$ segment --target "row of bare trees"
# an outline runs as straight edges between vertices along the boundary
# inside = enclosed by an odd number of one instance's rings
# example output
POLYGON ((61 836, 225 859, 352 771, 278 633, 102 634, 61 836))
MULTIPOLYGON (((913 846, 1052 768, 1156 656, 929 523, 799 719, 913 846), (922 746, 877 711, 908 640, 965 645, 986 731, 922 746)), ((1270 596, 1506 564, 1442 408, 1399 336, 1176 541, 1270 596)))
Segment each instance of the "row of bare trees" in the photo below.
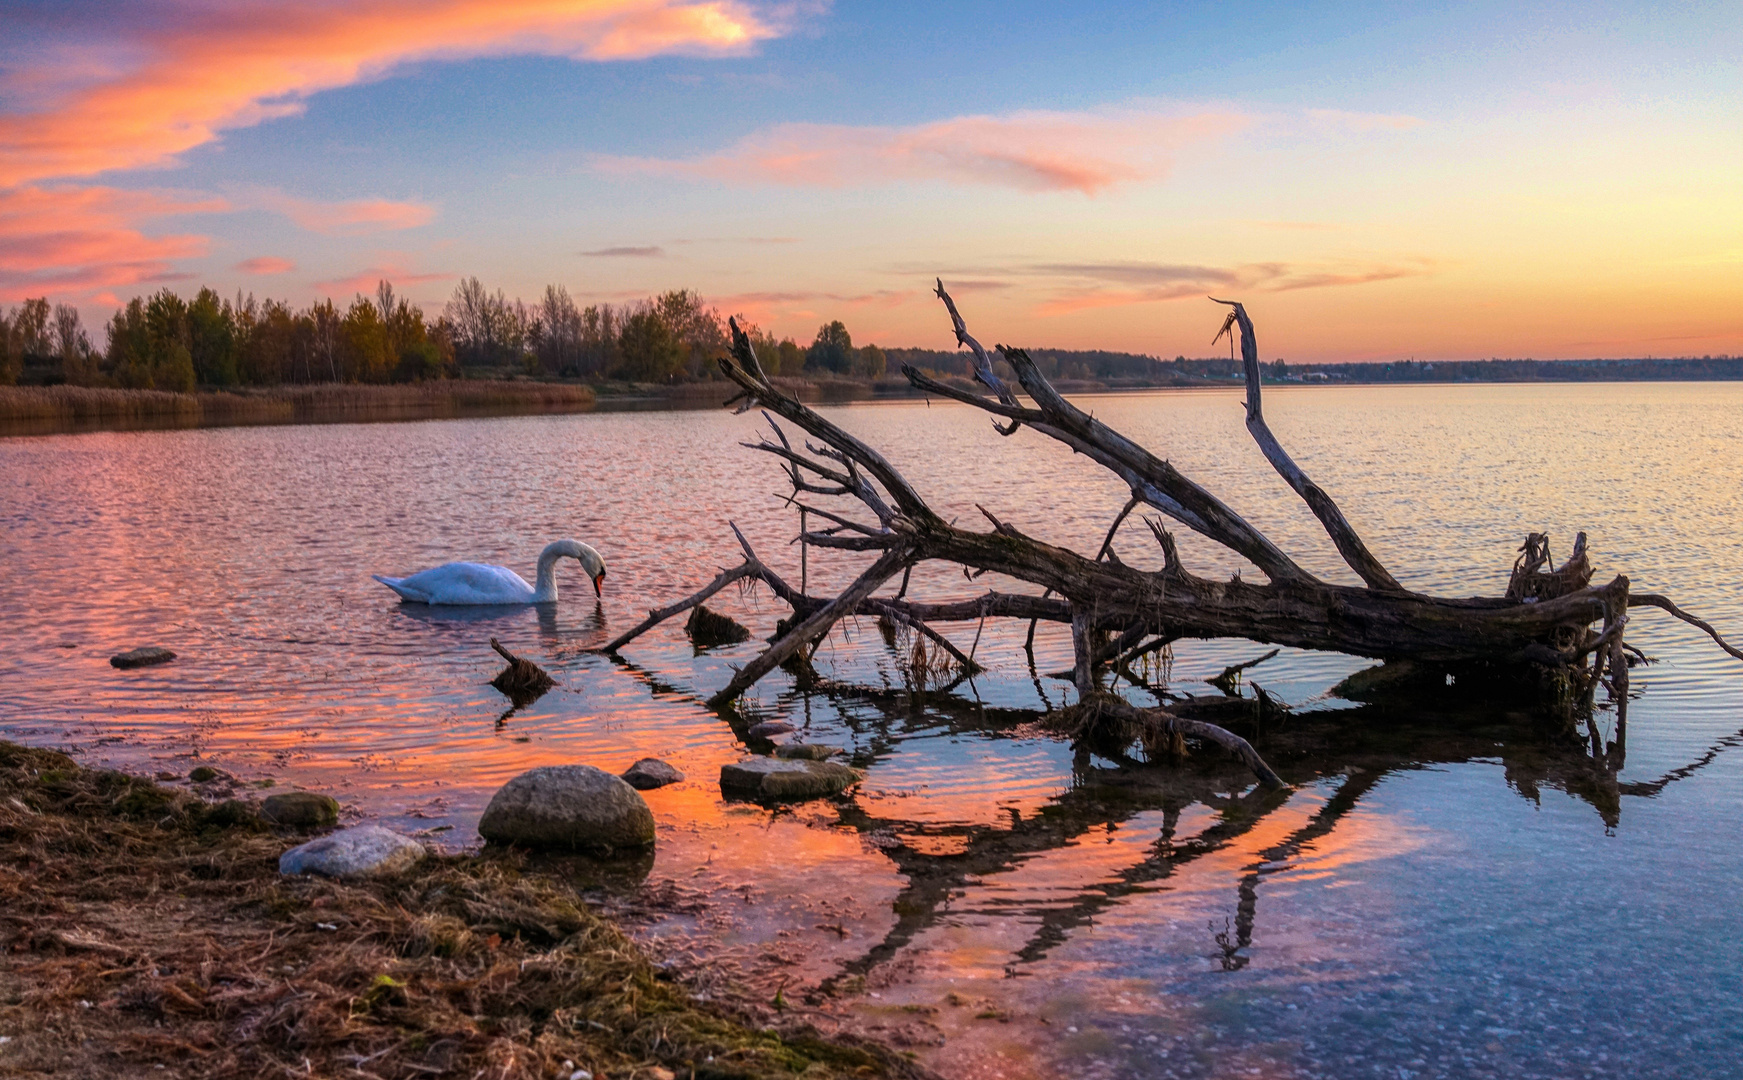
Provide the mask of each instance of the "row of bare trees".
MULTIPOLYGON (((174 390, 295 383, 412 381, 460 374, 465 368, 491 368, 554 376, 651 382, 719 378, 713 361, 730 347, 722 314, 693 290, 674 290, 638 302, 579 305, 561 285, 548 285, 538 303, 528 304, 469 276, 433 319, 382 280, 373 296, 358 295, 343 309, 329 298, 299 310, 286 302, 238 294, 229 300, 208 287, 186 299, 169 289, 129 301, 107 322, 104 348, 94 347, 75 307, 35 298, 0 314, 0 382, 66 383, 174 390)), ((767 359, 770 373, 876 377, 884 374, 885 354, 873 344, 856 349, 843 322, 824 323, 808 348, 746 324, 767 359)))

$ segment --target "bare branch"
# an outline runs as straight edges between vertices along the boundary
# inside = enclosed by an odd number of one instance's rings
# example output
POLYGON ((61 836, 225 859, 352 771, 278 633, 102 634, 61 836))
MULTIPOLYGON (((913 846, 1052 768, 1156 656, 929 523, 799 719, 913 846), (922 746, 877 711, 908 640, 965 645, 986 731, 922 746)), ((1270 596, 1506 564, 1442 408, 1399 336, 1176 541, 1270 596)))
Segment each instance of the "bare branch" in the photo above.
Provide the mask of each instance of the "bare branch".
POLYGON ((745 334, 733 323, 733 355, 739 362, 723 359, 719 363, 722 372, 766 408, 853 459, 871 475, 895 501, 902 514, 917 521, 934 519, 935 515, 907 480, 878 452, 796 400, 775 389, 760 372, 745 334))
POLYGON ((892 605, 881 606, 880 614, 886 614, 892 619, 903 624, 931 640, 953 657, 963 672, 970 674, 978 673, 983 668, 946 638, 898 606, 892 605))
POLYGON ((1659 594, 1647 593, 1633 593, 1628 597, 1628 606, 1646 606, 1655 607, 1665 611, 1677 618, 1704 631, 1726 652, 1735 658, 1743 659, 1743 652, 1732 646, 1708 623, 1682 610, 1667 598, 1659 594))
POLYGON ((910 554, 907 544, 886 552, 841 594, 811 614, 735 675, 728 685, 710 699, 710 707, 719 708, 729 703, 801 648, 823 635, 836 621, 853 613, 862 601, 899 570, 910 554))
POLYGON ((674 616, 701 604, 727 586, 737 581, 761 576, 761 565, 752 557, 748 557, 745 562, 734 568, 722 571, 709 585, 688 597, 665 607, 651 610, 647 618, 635 627, 593 651, 606 654, 614 654, 625 645, 662 622, 674 616))
POLYGON ((1135 495, 1128 501, 1110 526, 1096 557, 1097 562, 1111 554, 1113 539, 1119 528, 1131 511, 1141 504, 1141 499, 1135 495))
MULTIPOLYGON (((1020 404, 1013 390, 995 372, 992 359, 982 345, 968 333, 965 323, 939 278, 936 282, 935 293, 945 304, 952 320, 954 332, 960 346, 967 346, 973 355, 976 378, 996 394, 1003 405, 1010 409, 1018 409, 1020 404)), ((1019 422, 1015 418, 1008 426, 993 425, 1001 435, 1010 436, 1020 427, 1019 422)))
POLYGON ((1370 588, 1404 592, 1402 587, 1370 552, 1331 497, 1309 479, 1281 446, 1263 418, 1261 407, 1261 376, 1254 327, 1242 304, 1232 301, 1214 300, 1231 307, 1231 316, 1217 336, 1231 332, 1231 321, 1239 326, 1246 385, 1246 425, 1265 457, 1320 521, 1345 561, 1370 588))
POLYGON ((1045 416, 1038 410, 1006 404, 956 388, 933 378, 911 365, 903 365, 902 372, 914 386, 923 391, 976 407, 998 416, 1004 416, 1014 421, 1045 422, 1045 416))

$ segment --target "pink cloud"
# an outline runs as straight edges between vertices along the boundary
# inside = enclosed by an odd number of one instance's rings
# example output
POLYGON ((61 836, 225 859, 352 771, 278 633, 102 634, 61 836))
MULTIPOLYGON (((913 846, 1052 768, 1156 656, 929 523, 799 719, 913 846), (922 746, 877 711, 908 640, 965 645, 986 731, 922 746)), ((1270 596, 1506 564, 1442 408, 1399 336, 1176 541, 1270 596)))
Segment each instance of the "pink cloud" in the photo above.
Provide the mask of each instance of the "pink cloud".
MULTIPOLYGON (((174 261, 206 253, 207 238, 185 235, 148 237, 138 223, 156 215, 224 209, 216 200, 171 206, 159 197, 101 189, 44 188, 43 181, 170 164, 178 154, 217 139, 222 131, 299 113, 310 94, 382 76, 399 65, 419 61, 530 53, 604 61, 677 53, 720 55, 738 53, 784 30, 737 0, 280 0, 216 5, 200 0, 146 0, 100 19, 69 21, 63 39, 39 44, 0 71, 0 290, 6 294, 115 287, 171 279, 174 261)), ((415 228, 432 220, 434 209, 421 203, 371 199, 324 203, 278 195, 263 201, 304 227, 330 236, 415 228)))
POLYGON ((235 265, 235 269, 248 274, 267 276, 287 273, 296 269, 296 264, 291 260, 279 257, 264 256, 247 259, 235 265))
POLYGON ((173 261, 205 254, 209 247, 208 237, 184 234, 148 236, 136 226, 139 221, 163 216, 215 212, 229 209, 223 200, 99 187, 73 188, 26 186, 0 192, 0 298, 13 299, 52 292, 83 292, 177 279, 173 261))
POLYGON ((0 118, 0 187, 167 163, 182 152, 212 141, 223 131, 299 113, 308 95, 376 77, 410 61, 533 53, 596 60, 623 60, 673 53, 734 54, 781 32, 737 0, 355 0, 339 4, 265 0, 245 5, 215 5, 197 0, 157 0, 146 19, 121 19, 84 29, 80 49, 105 61, 55 72, 60 49, 14 67, 5 77, 16 104, 0 118))
POLYGON ((315 283, 313 287, 316 291, 339 296, 360 293, 372 293, 380 280, 387 280, 400 287, 454 279, 457 275, 445 272, 414 273, 399 265, 387 264, 361 270, 351 275, 337 279, 315 283))
POLYGON ((284 215, 303 228, 325 235, 361 235, 383 231, 397 231, 421 226, 433 220, 435 208, 422 203, 381 199, 364 199, 330 202, 302 199, 271 191, 259 197, 261 205, 284 215))
POLYGON ((1027 191, 1073 191, 1093 195, 1121 184, 1164 177, 1181 149, 1239 130, 1254 122, 1250 116, 1227 109, 1182 110, 1157 107, 1129 107, 1083 112, 1021 112, 998 116, 965 116, 908 127, 862 127, 816 124, 785 124, 748 136, 720 153, 703 158, 681 160, 600 156, 593 167, 607 173, 664 175, 801 186, 835 187, 905 180, 928 180, 1009 187, 1027 191))
POLYGON ((1055 264, 1033 267, 1031 272, 1078 280, 1059 295, 1037 307, 1037 316, 1059 316, 1094 309, 1199 297, 1229 292, 1270 293, 1319 288, 1343 287, 1433 274, 1442 267, 1437 260, 1415 257, 1387 263, 1346 263, 1331 265, 1301 265, 1281 263, 1258 263, 1229 268, 1141 263, 1055 264))

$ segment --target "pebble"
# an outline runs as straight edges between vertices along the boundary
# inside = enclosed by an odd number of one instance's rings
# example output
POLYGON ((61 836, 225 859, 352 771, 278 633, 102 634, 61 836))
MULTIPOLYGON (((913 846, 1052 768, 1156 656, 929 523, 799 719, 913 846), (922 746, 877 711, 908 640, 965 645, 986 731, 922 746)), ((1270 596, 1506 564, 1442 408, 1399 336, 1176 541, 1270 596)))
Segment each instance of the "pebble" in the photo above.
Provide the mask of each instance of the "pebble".
POLYGON ((632 787, 641 790, 650 790, 681 781, 685 778, 684 774, 669 764, 654 758, 643 758, 634 763, 621 775, 622 779, 632 787))
POLYGON ((766 739, 777 735, 790 733, 795 730, 794 725, 784 721, 765 721, 752 726, 747 733, 749 737, 766 739))
POLYGON ((268 796, 260 804, 261 815, 268 821, 276 825, 299 828, 316 828, 337 825, 340 806, 332 797, 312 792, 289 792, 268 796))

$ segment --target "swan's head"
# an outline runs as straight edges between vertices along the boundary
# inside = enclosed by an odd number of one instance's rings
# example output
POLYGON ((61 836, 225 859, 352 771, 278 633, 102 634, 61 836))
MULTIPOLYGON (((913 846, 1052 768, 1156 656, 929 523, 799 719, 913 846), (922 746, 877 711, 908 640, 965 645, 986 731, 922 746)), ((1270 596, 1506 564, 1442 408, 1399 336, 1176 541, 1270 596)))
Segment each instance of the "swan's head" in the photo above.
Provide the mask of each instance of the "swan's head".
POLYGON ((560 540, 550 546, 559 555, 577 559, 593 583, 597 597, 602 594, 602 583, 606 574, 604 561, 598 552, 588 544, 573 540, 560 540))

